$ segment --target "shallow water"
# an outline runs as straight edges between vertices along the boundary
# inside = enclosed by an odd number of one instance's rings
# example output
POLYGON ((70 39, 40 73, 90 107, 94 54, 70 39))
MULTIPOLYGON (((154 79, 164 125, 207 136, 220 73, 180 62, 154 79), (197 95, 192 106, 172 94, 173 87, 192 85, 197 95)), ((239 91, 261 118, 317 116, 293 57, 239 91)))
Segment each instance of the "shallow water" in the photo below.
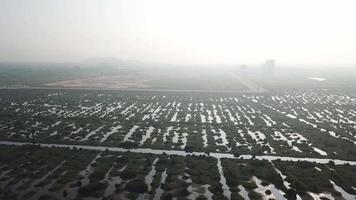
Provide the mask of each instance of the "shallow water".
POLYGON ((231 199, 231 192, 229 187, 226 182, 226 179, 223 173, 223 170, 220 159, 218 159, 217 165, 220 176, 220 182, 222 185, 223 192, 224 196, 228 199, 231 199))
POLYGON ((334 182, 330 180, 331 183, 336 191, 340 192, 343 198, 347 200, 349 200, 356 199, 356 195, 352 195, 348 193, 342 188, 334 183, 334 182))
POLYGON ((160 187, 157 188, 153 199, 156 200, 160 200, 162 195, 164 192, 163 187, 162 189, 162 185, 165 183, 167 176, 167 169, 164 170, 166 171, 163 171, 161 176, 160 187))
POLYGON ((249 196, 248 198, 248 193, 245 188, 241 185, 239 185, 238 187, 239 191, 240 189, 239 194, 242 198, 243 197, 244 200, 250 200, 249 196))
POLYGON ((145 178, 145 184, 147 185, 148 189, 149 192, 151 189, 151 184, 153 181, 153 177, 155 176, 156 172, 155 166, 159 159, 160 158, 156 158, 152 164, 152 166, 151 170, 147 175, 145 178))

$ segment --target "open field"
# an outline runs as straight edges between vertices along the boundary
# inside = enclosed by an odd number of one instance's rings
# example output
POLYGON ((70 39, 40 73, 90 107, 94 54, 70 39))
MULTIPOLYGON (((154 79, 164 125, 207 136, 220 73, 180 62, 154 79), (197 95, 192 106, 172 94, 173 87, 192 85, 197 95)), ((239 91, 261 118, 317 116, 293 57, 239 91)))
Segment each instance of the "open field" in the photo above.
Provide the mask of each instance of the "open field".
POLYGON ((77 88, 83 87, 84 88, 93 88, 116 89, 146 89, 169 90, 204 90, 202 91, 211 90, 227 90, 234 91, 247 90, 247 87, 236 78, 229 73, 225 72, 207 72, 197 71, 189 73, 189 72, 176 71, 172 72, 168 71, 158 71, 151 70, 149 71, 137 72, 126 75, 111 75, 94 77, 79 79, 75 79, 53 82, 44 84, 44 86, 54 87, 77 88))
MULTIPOLYGON (((27 87, 34 87, 42 86, 47 83, 57 81, 61 81, 71 79, 78 79, 92 77, 96 77, 102 75, 114 74, 118 72, 118 68, 108 67, 93 67, 89 66, 85 68, 76 68, 76 64, 72 63, 54 64, 30 64, 0 63, 0 87, 10 88, 27 87)), ((120 70, 121 74, 128 74, 127 70, 120 70)))
POLYGON ((217 71, 212 69, 190 68, 184 68, 181 70, 171 67, 138 67, 102 66, 86 66, 82 68, 74 64, 51 65, 37 66, 18 65, 13 66, 0 63, 0 88, 58 88, 108 89, 127 90, 143 89, 151 90, 208 91, 246 91, 250 89, 235 76, 232 75, 231 70, 225 70, 217 71))

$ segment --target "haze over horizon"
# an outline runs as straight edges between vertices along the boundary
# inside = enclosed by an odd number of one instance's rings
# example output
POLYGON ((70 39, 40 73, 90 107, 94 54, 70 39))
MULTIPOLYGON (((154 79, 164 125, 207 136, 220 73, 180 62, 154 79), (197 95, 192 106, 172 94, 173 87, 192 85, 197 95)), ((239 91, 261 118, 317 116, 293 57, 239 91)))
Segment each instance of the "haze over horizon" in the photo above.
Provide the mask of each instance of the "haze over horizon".
POLYGON ((278 63, 293 65, 297 64, 318 65, 351 65, 356 63, 356 25, 354 21, 356 14, 354 10, 356 3, 352 1, 323 1, 319 0, 311 1, 302 0, 293 2, 280 0, 264 1, 181 1, 169 1, 109 0, 104 2, 95 0, 87 1, 81 0, 75 1, 65 0, 61 1, 19 0, 0 0, 0 62, 77 62, 92 57, 106 57, 110 56, 125 60, 136 60, 146 62, 181 64, 232 64, 239 63, 256 64, 261 63, 270 58, 276 59, 278 63))

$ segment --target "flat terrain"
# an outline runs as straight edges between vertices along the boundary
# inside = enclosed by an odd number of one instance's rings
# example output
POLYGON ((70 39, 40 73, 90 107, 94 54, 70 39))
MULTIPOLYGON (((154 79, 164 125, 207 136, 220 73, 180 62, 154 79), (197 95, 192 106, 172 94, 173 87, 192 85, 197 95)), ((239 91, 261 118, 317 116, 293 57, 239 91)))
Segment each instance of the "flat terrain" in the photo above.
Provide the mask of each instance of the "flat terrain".
POLYGON ((5 199, 131 199, 214 199, 284 199, 310 199, 321 198, 352 199, 356 197, 354 188, 356 172, 356 166, 345 165, 321 164, 306 162, 292 162, 226 159, 217 159, 206 156, 181 156, 162 154, 158 155, 126 152, 119 153, 106 151, 54 148, 43 148, 31 145, 26 145, 21 147, 7 146, 0 146, 0 198, 5 199), (297 194, 290 188, 294 188, 299 192, 297 194))
POLYGON ((17 193, 17 199, 38 199, 99 197, 103 196, 112 199, 170 199, 174 197, 181 199, 261 199, 269 198, 283 199, 284 193, 304 199, 316 199, 320 197, 342 199, 350 199, 356 193, 354 180, 355 170, 354 165, 344 164, 348 161, 356 161, 356 100, 353 94, 336 90, 302 90, 271 92, 256 94, 206 94, 152 92, 76 90, 6 90, 0 90, 0 140, 5 141, 50 144, 46 147, 27 146, 15 147, 0 145, 0 193, 4 199, 13 199, 17 193), (83 145, 85 150, 72 150, 54 147, 61 144, 72 145, 76 149, 83 145), (288 162, 286 156, 303 160, 288 162), (118 152, 108 147, 120 147, 123 151, 118 152), (264 156, 270 156, 270 161, 264 161, 264 156), (327 159, 322 162, 311 158, 327 159), (198 152, 191 156, 188 152, 198 152), (135 151, 130 153, 124 149, 135 151))
POLYGON ((248 89, 239 79, 226 72, 198 71, 187 72, 179 71, 174 71, 172 72, 168 70, 164 71, 156 70, 148 70, 150 71, 137 72, 130 74, 126 74, 110 75, 66 80, 44 84, 44 86, 52 87, 75 88, 92 88, 115 89, 138 89, 161 90, 167 90, 206 91, 218 90, 239 91, 248 89))
POLYGON ((128 68, 97 70, 70 68, 63 70, 54 68, 2 71, 0 84, 4 89, 0 89, 0 199, 154 199, 226 200, 235 199, 293 199, 322 200, 356 199, 356 109, 356 93, 353 88, 354 82, 320 74, 296 73, 295 77, 276 74, 264 77, 252 72, 246 74, 225 70, 214 73, 210 71, 177 71, 161 70, 138 73, 128 68))
POLYGON ((213 91, 250 91, 251 89, 245 82, 241 82, 238 76, 234 75, 235 71, 227 70, 217 70, 213 68, 186 67, 181 69, 170 66, 164 67, 130 67, 126 66, 122 67, 116 66, 90 66, 80 67, 74 64, 68 64, 56 65, 52 64, 36 66, 5 64, 0 63, 0 88, 59 88, 92 89, 130 90, 147 90, 170 91, 204 91, 208 92, 213 91))
POLYGON ((1 90, 0 95, 0 123, 1 139, 17 141, 33 141, 51 143, 81 144, 126 147, 141 147, 157 149, 169 149, 206 152, 222 152, 263 155, 278 155, 300 157, 336 158, 347 160, 356 160, 356 113, 354 109, 356 102, 355 98, 346 94, 328 91, 302 91, 296 92, 288 91, 272 94, 257 95, 253 94, 224 96, 196 94, 197 95, 150 93, 101 91, 41 90, 1 90))

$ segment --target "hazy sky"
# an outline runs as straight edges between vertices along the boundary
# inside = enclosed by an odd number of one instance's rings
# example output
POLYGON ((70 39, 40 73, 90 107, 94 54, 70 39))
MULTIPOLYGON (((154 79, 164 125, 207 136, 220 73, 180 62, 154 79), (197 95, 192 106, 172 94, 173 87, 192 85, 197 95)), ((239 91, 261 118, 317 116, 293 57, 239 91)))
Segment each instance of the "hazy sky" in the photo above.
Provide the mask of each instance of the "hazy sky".
POLYGON ((155 62, 172 63, 262 63, 265 59, 272 58, 276 59, 278 63, 291 64, 356 64, 356 0, 335 0, 331 1, 325 0, 245 0, 241 1, 233 0, 92 0, 0 0, 0 61, 78 61, 91 57, 105 57, 112 56, 125 59, 155 62))

